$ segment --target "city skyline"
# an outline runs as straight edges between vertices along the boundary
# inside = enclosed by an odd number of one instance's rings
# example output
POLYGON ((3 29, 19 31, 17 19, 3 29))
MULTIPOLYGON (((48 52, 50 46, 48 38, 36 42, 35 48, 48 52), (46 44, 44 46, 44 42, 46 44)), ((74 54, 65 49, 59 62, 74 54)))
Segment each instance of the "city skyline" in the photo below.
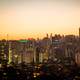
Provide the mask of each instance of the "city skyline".
POLYGON ((75 4, 75 0, 70 2, 70 1, 67 2, 64 0, 62 2, 58 1, 51 1, 47 0, 43 1, 37 0, 39 1, 24 1, 26 0, 22 1, 15 0, 13 1, 14 0, 9 1, 5 0, 7 1, 3 1, 1 2, 0 0, 1 5, 0 6, 1 11, 0 9, 0 38, 1 39, 5 38, 6 39, 7 34, 9 35, 9 39, 21 39, 21 38, 25 39, 30 37, 37 38, 37 37, 42 38, 47 35, 46 34, 47 32, 50 36, 50 33, 56 34, 67 35, 69 34, 78 35, 78 30, 80 26, 80 7, 79 2, 76 2, 75 4))

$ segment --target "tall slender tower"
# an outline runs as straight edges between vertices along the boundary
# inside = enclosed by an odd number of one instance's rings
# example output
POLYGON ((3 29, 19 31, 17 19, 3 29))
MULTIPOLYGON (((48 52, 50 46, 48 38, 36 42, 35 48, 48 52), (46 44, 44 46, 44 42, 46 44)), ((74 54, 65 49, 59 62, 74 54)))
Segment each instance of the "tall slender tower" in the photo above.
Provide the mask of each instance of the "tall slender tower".
POLYGON ((79 54, 80 52, 80 26, 79 28, 79 54))
POLYGON ((50 37, 51 43, 52 45, 52 37, 53 37, 51 32, 50 37))
POLYGON ((80 38, 80 26, 79 28, 79 40, 80 38))
POLYGON ((49 38, 48 32, 46 35, 47 38, 49 38))

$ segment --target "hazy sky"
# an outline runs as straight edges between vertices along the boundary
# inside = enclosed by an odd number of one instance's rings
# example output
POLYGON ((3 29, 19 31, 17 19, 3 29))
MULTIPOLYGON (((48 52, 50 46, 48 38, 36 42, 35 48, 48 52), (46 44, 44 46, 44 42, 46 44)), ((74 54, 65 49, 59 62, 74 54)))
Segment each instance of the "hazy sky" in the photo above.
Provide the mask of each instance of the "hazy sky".
POLYGON ((29 0, 0 0, 0 38, 6 38, 6 34, 9 34, 9 39, 17 39, 22 38, 35 37, 33 38, 39 37, 41 38, 45 36, 47 32, 48 34, 53 33, 53 35, 56 34, 73 34, 78 35, 78 29, 80 25, 80 2, 76 2, 79 0, 74 1, 70 0, 69 1, 67 0, 57 0, 53 1, 47 0, 35 0, 37 1, 32 0, 28 1, 29 0))

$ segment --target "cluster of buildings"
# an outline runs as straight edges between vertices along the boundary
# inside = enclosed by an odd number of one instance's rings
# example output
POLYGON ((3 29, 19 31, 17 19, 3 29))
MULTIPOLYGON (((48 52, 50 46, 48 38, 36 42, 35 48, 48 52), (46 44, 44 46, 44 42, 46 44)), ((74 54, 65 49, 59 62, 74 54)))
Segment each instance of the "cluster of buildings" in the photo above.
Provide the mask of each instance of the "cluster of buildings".
POLYGON ((50 62, 48 63, 53 62, 58 62, 58 63, 60 62, 68 64, 68 63, 73 64, 73 62, 77 62, 75 63, 80 64, 80 27, 79 29, 79 36, 71 35, 62 36, 60 35, 54 35, 54 37, 51 33, 50 37, 47 33, 46 37, 45 37, 42 39, 38 39, 36 40, 32 38, 27 39, 15 40, 0 40, 0 63, 5 62, 3 61, 7 61, 9 63, 13 62, 17 64, 20 63, 24 62, 29 63, 39 63, 50 62))

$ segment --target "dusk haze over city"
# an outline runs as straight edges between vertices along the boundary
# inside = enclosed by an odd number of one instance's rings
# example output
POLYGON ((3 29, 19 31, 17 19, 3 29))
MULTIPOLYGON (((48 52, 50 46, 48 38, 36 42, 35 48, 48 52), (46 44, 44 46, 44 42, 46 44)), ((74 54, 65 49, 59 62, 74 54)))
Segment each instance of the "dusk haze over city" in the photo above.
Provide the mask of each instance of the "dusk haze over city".
POLYGON ((17 0, 1 0, 0 3, 0 38, 2 39, 6 39, 6 35, 8 34, 9 35, 9 39, 19 39, 23 38, 23 39, 31 37, 36 38, 43 38, 47 32, 49 34, 51 33, 56 34, 67 35, 69 34, 78 35, 78 29, 80 25, 80 7, 79 2, 78 2, 75 0, 72 1, 72 0, 69 1, 63 0, 58 1, 60 0, 19 0, 21 1, 17 0))

